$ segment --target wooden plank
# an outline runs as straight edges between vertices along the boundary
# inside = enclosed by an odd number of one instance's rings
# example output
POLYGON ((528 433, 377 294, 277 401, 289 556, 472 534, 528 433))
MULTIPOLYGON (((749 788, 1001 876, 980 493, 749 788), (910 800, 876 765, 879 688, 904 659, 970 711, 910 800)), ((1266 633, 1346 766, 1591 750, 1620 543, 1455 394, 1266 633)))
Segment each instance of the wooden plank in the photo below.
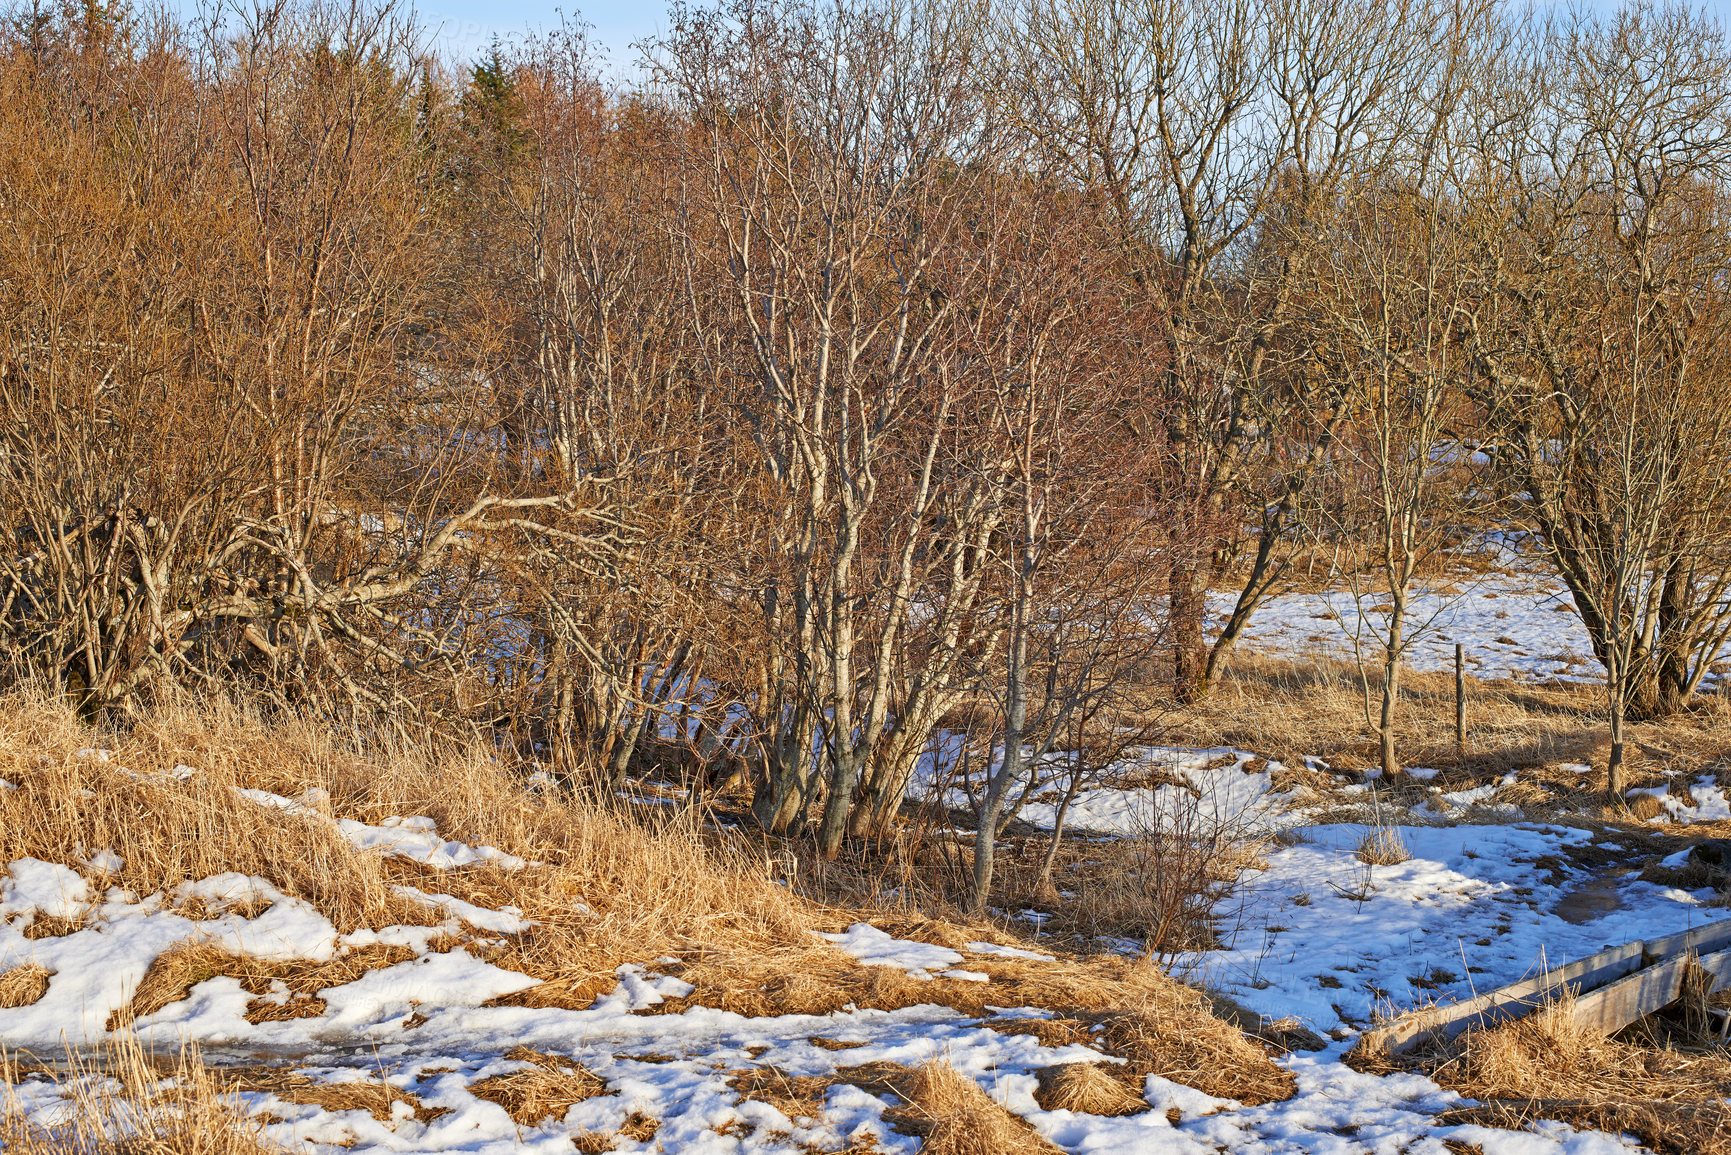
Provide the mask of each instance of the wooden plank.
POLYGON ((1731 918, 1704 924, 1689 930, 1645 941, 1645 952, 1650 962, 1658 962, 1689 951, 1706 955, 1731 946, 1731 918))
POLYGON ((1703 956, 1682 954, 1648 967, 1628 977, 1576 997, 1575 1020, 1578 1025, 1610 1033, 1657 1011, 1682 996, 1685 974, 1692 969, 1704 970, 1710 977, 1708 991, 1717 990, 1731 980, 1731 948, 1703 956))
POLYGON ((1712 982, 1708 989, 1710 993, 1721 989, 1731 982, 1731 949, 1725 949, 1711 954, 1701 956, 1695 960, 1695 965, 1712 975, 1712 982))
POLYGON ((1608 1033, 1618 1030, 1674 1001, 1681 996, 1684 975, 1693 960, 1685 954, 1653 965, 1596 990, 1576 996, 1573 1021, 1579 1026, 1608 1033))
POLYGON ((1361 1046, 1400 1055, 1431 1035, 1449 1040, 1467 1030, 1522 1016, 1565 985, 1578 991, 1595 989, 1634 973, 1643 965, 1644 944, 1638 941, 1614 947, 1556 969, 1505 986, 1460 1003, 1435 1008, 1404 1017, 1391 1025, 1365 1033, 1361 1046))
MULTIPOLYGON (((1702 956, 1695 963, 1715 974, 1714 989, 1731 983, 1731 919, 1723 919, 1651 940, 1631 942, 1605 950, 1552 971, 1505 986, 1463 1002, 1411 1014, 1387 1026, 1365 1033, 1361 1046, 1402 1054, 1429 1036, 1449 1040, 1467 1030, 1521 1017, 1566 985, 1581 998, 1665 964, 1682 962, 1691 954, 1702 956)), ((1591 1004, 1591 1017, 1617 1018, 1624 1011, 1626 999, 1650 1008, 1635 1016, 1640 1017, 1665 1004, 1650 1005, 1668 989, 1674 974, 1669 970, 1655 975, 1646 994, 1638 982, 1618 989, 1616 993, 1591 1004)))

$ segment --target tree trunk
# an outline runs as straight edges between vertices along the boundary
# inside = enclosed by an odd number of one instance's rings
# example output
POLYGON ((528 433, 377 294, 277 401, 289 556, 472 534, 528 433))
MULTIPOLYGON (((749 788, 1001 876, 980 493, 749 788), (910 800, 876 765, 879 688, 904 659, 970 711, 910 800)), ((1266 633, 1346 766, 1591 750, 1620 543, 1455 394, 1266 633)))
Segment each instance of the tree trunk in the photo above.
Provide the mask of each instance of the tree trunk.
POLYGON ((1206 693, 1207 656, 1203 638, 1203 624, 1206 593, 1198 567, 1192 564, 1177 564, 1173 567, 1170 586, 1170 615, 1173 644, 1173 683, 1175 696, 1181 703, 1197 702, 1206 693))
POLYGON ((1020 771, 1021 736, 1018 725, 1006 726, 1004 753, 998 772, 992 776, 982 805, 976 834, 973 873, 974 892, 971 912, 976 918, 985 916, 994 870, 995 843, 1004 796, 1020 771))
MULTIPOLYGON (((1084 777, 1078 764, 1073 770, 1070 782, 1055 812, 1052 831, 1042 858, 1035 886, 1036 893, 1044 895, 1054 894, 1055 889, 1051 880, 1068 811, 1079 791, 1084 777)), ((1074 756, 1079 760, 1083 755, 1078 749, 1074 756)))
POLYGON ((1619 663, 1610 670, 1607 682, 1611 748, 1607 766, 1607 794, 1614 805, 1622 802, 1625 786, 1624 761, 1624 724, 1627 711, 1626 672, 1619 663))
POLYGON ((1403 640, 1405 601, 1404 590, 1397 590, 1394 594, 1388 627, 1381 706, 1379 718, 1379 744, 1381 769, 1385 779, 1393 779, 1402 772, 1395 750, 1395 716, 1400 686, 1400 662, 1403 640))
POLYGON ((792 709, 766 752, 764 777, 759 781, 752 803, 753 816, 765 831, 772 834, 785 834, 805 812, 813 792, 812 749, 813 720, 807 707, 801 706, 792 709))
POLYGON ((1020 773, 1027 704, 1026 674, 1029 593, 1026 583, 1032 566, 1027 566, 1022 576, 1023 588, 1019 592, 1005 682, 1006 700, 1003 759, 996 773, 991 776, 979 816, 973 876, 974 886, 972 912, 977 918, 985 914, 993 874, 995 845, 1003 802, 1020 773))

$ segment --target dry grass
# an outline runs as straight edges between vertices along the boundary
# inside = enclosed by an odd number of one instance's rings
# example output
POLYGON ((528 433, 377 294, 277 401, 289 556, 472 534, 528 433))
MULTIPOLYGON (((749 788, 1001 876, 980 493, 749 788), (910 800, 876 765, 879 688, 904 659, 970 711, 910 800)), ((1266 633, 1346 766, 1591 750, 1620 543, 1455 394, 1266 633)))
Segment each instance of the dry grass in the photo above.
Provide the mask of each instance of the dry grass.
POLYGON ((369 971, 412 959, 416 952, 406 946, 376 945, 351 949, 326 962, 265 960, 230 953, 209 942, 189 940, 166 949, 152 961, 128 1005, 112 1014, 107 1027, 110 1031, 186 998, 195 985, 219 976, 235 977, 246 992, 254 996, 246 1016, 251 1023, 322 1015, 325 1002, 316 996, 322 990, 352 982, 369 971), (273 985, 280 982, 289 989, 287 1001, 272 996, 273 985))
POLYGON ((1046 1155, 1059 1150, 985 1092, 975 1080, 955 1070, 946 1060, 933 1060, 917 1070, 906 1092, 907 1106, 893 1114, 898 1125, 923 1136, 923 1155, 1046 1155))
MULTIPOLYGON (((1559 802, 1583 802, 1603 794, 1608 735, 1603 718, 1603 690, 1591 684, 1570 685, 1483 681, 1469 674, 1467 681, 1468 741, 1458 752, 1453 739, 1453 673, 1426 673, 1403 671, 1398 740, 1405 763, 1443 770, 1436 783, 1454 786, 1491 779, 1512 770, 1580 763, 1593 765, 1595 774, 1562 773, 1546 783, 1559 802)), ((1173 740, 1200 746, 1228 745, 1254 750, 1295 767, 1307 756, 1317 756, 1339 770, 1362 770, 1378 765, 1376 737, 1366 724, 1357 672, 1351 662, 1320 656, 1296 662, 1241 651, 1234 655, 1215 694, 1173 718, 1173 740)), ((1690 773, 1717 773, 1731 761, 1731 700, 1707 694, 1689 712, 1663 721, 1632 723, 1629 728, 1631 785, 1653 785, 1642 775, 1661 769, 1690 773)), ((1373 674, 1371 693, 1381 693, 1373 674)))
POLYGON ((1522 1019, 1488 1030, 1471 1032, 1451 1052, 1419 1060, 1440 1084, 1481 1103, 1449 1112, 1438 1120, 1517 1129, 1540 1119, 1556 1119, 1584 1128, 1633 1133, 1650 1148, 1673 1155, 1724 1155, 1731 1150, 1731 1061, 1718 1047, 1692 1045, 1655 1037, 1653 1027, 1633 1028, 1611 1038, 1576 1024, 1572 997, 1561 997, 1522 1019))
POLYGON ((10 1080, 0 1101, 0 1143, 9 1155, 168 1155, 276 1155, 285 1150, 264 1140, 261 1121, 247 1116, 236 1094, 243 1089, 237 1080, 204 1065, 195 1049, 187 1048, 166 1069, 141 1047, 136 1037, 128 1032, 116 1036, 97 1059, 75 1061, 61 1077, 67 1103, 58 1120, 48 1127, 26 1118, 10 1080))
POLYGON ((822 946, 754 959, 697 959, 669 969, 696 987, 690 995, 650 1007, 650 1013, 677 1013, 692 1006, 706 1006, 752 1017, 792 1014, 829 1015, 848 1005, 885 1010, 935 1003, 987 1020, 986 1025, 1001 1032, 1033 1034, 1050 1047, 1077 1043, 1103 1049, 1125 1061, 1127 1078, 1157 1074, 1217 1096, 1254 1104, 1282 1100, 1293 1094, 1294 1077, 1238 1029, 1216 1017, 1206 997, 1172 980, 1150 962, 1110 955, 1047 962, 982 956, 967 959, 966 968, 990 975, 989 983, 942 978, 920 981, 893 967, 860 967, 841 953, 822 946), (994 1006, 1035 1006, 1056 1012, 1055 1019, 993 1019, 994 1006))
MULTIPOLYGON (((484 749, 417 750, 385 744, 363 751, 342 744, 326 728, 292 719, 265 722, 230 704, 171 708, 139 721, 126 733, 92 734, 63 706, 24 694, 0 699, 0 774, 19 788, 0 792, 0 862, 28 856, 65 864, 82 861, 79 846, 111 849, 125 861, 114 883, 141 894, 172 891, 179 884, 231 870, 256 876, 320 909, 344 934, 360 927, 438 924, 441 913, 389 889, 401 881, 488 906, 515 905, 538 925, 511 941, 492 961, 545 980, 515 1000, 526 1005, 583 1006, 616 983, 615 970, 622 963, 689 951, 751 954, 809 943, 808 928, 836 924, 771 880, 766 865, 742 850, 705 843, 695 820, 685 816, 652 831, 628 817, 566 797, 534 797, 484 749), (261 807, 235 797, 237 787, 299 797, 311 789, 322 814, 375 823, 394 814, 423 814, 434 818, 443 837, 496 846, 543 864, 511 872, 492 866, 433 872, 406 860, 356 851, 327 820, 261 807), (107 762, 78 755, 92 745, 113 750, 107 762), (198 771, 182 779, 169 773, 182 764, 198 771)), ((187 984, 166 972, 139 992, 141 1009, 182 994, 187 984)))
POLYGON ((312 1105, 329 1112, 365 1111, 379 1122, 391 1122, 396 1103, 406 1104, 418 1121, 429 1122, 449 1112, 449 1108, 428 1108, 418 1097, 392 1085, 382 1079, 335 1082, 319 1082, 299 1073, 278 1068, 256 1067, 223 1072, 236 1090, 267 1093, 285 1102, 300 1105, 312 1105))
MULTIPOLYGON (((743 1097, 771 1105, 791 1120, 821 1117, 824 1098, 831 1087, 846 1083, 875 1095, 897 1099, 901 1105, 886 1112, 884 1117, 900 1132, 923 1137, 922 1151, 960 1155, 1045 1152, 1055 1151, 1024 1122, 988 1096, 974 1080, 956 1071, 947 1061, 938 1060, 917 1069, 889 1061, 842 1067, 828 1075, 794 1076, 768 1065, 732 1073, 728 1085, 743 1097)), ((1046 1109, 1090 1110, 1101 1115, 1127 1115, 1147 1110, 1147 1104, 1129 1090, 1125 1083, 1090 1064, 1069 1064, 1042 1070, 1039 1100, 1046 1109)))
POLYGON ((1033 907, 1047 913, 1042 932, 1086 944, 1104 938, 1132 940, 1157 959, 1217 947, 1216 918, 1245 869, 1260 869, 1267 839, 1264 835, 1216 822, 1212 803, 1187 793, 1168 795, 1162 829, 1144 831, 1105 841, 1065 841, 1054 860, 1054 889, 1041 890, 1037 869, 1047 849, 1046 836, 1025 838, 1001 848, 997 901, 1007 908, 1033 907), (1086 898, 1068 901, 1053 891, 1066 891, 1086 898))
POLYGON ((1290 1099, 1295 1090, 1295 1078, 1289 1070, 1274 1063, 1265 1050, 1237 1029, 1214 1017, 1199 995, 1178 986, 1133 1010, 1107 1016, 1103 1021, 1106 1029, 1099 1035, 1109 1053, 1127 1060, 1127 1074, 1138 1080, 1152 1073, 1218 1097, 1253 1105, 1290 1099))
POLYGON ((1665 816, 1668 812, 1666 805, 1659 797, 1649 794, 1643 794, 1634 798, 1628 805, 1629 814, 1637 821, 1646 822, 1665 816))
POLYGON ((0 1009, 11 1009, 33 1005, 47 993, 52 972, 38 964, 29 963, 11 967, 0 974, 0 1009))
POLYGON ((835 1076, 793 1076, 773 1066, 760 1066, 732 1073, 728 1080, 728 1086, 745 1099, 761 1102, 773 1107, 791 1121, 820 1118, 828 1089, 837 1083, 847 1081, 835 1076))
MULTIPOLYGON (((914 979, 896 968, 866 967, 810 934, 869 918, 891 933, 963 949, 970 940, 1017 941, 994 927, 824 907, 778 884, 770 862, 747 847, 706 837, 693 814, 646 822, 566 796, 532 795, 484 750, 352 749, 319 727, 289 719, 267 723, 229 705, 168 709, 122 732, 95 736, 55 704, 17 696, 0 701, 0 774, 19 788, 0 793, 0 862, 26 856, 66 863, 83 861, 77 846, 111 849, 125 861, 113 883, 146 894, 229 870, 257 875, 324 912, 339 929, 439 920, 438 912, 390 893, 401 882, 489 907, 516 905, 535 925, 488 948, 488 961, 542 980, 500 1004, 582 1008, 616 985, 618 965, 668 955, 681 961, 660 967, 695 985, 692 994, 648 1010, 666 1014, 701 1004, 747 1015, 830 1014, 849 1004, 886 1009, 936 1003, 988 1020, 1001 1005, 1045 1007, 1056 1017, 1002 1025, 1110 1050, 1132 1080, 1154 1072, 1220 1096, 1255 1104, 1291 1095, 1293 1078, 1235 1028, 1216 1018, 1207 1000, 1147 962, 1114 955, 1038 961, 976 956, 965 966, 991 975, 991 983, 914 979), (327 819, 342 816, 368 822, 414 813, 433 817, 442 837, 498 847, 533 863, 514 872, 489 865, 442 871, 352 848, 327 819), (299 816, 238 800, 237 787, 313 799, 320 816, 299 816), (91 745, 115 751, 107 762, 77 755, 91 745), (183 763, 198 771, 182 778, 167 773, 183 763)), ((315 1016, 325 1011, 318 992, 408 957, 402 947, 353 950, 324 963, 239 958, 195 938, 159 956, 111 1028, 169 1006, 207 979, 228 975, 253 997, 246 1016, 253 1022, 315 1016)), ((553 1113, 593 1092, 592 1075, 549 1056, 482 1086, 517 1117, 553 1113)), ((808 1088, 764 1086, 757 1093, 784 1095, 793 1107, 808 1088)), ((604 1150, 618 1136, 586 1136, 578 1148, 604 1150)), ((369 1093, 388 1111, 392 1092, 381 1085, 369 1093)), ((328 1094, 285 1083, 291 1095, 328 1094)), ((647 1120, 619 1133, 647 1131, 647 1120)))
POLYGON ((1359 862, 1374 866, 1392 866, 1408 861, 1412 856, 1397 827, 1378 826, 1371 829, 1361 838, 1355 852, 1355 856, 1359 862))
POLYGON ((45 915, 39 911, 34 913, 29 922, 22 931, 23 937, 33 941, 63 936, 75 933, 83 927, 84 920, 82 916, 67 916, 45 915))
POLYGON ((572 1140, 575 1150, 582 1155, 595 1155, 616 1150, 618 1140, 623 1139, 638 1143, 646 1143, 653 1139, 659 1128, 658 1121, 640 1113, 633 1113, 627 1119, 624 1125, 616 1130, 604 1132, 587 1131, 574 1134, 572 1140))
POLYGON ((530 1126, 549 1118, 561 1120, 573 1105, 606 1092, 606 1082, 568 1057, 538 1052, 519 1046, 507 1054, 506 1058, 528 1064, 521 1070, 476 1081, 468 1089, 473 1096, 499 1104, 518 1125, 530 1126))
POLYGON ((1102 1116, 1121 1116, 1138 1114, 1149 1109, 1146 1100, 1130 1088, 1120 1076, 1108 1071, 1101 1063, 1062 1063, 1036 1071, 1039 1084, 1035 1097, 1042 1108, 1049 1111, 1064 1110, 1102 1116))

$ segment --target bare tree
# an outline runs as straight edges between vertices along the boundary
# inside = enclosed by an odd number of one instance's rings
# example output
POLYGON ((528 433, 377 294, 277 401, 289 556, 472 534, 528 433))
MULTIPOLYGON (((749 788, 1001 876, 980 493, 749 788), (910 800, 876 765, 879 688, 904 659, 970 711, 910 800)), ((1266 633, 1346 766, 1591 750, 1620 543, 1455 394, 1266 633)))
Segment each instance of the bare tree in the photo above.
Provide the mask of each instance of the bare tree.
POLYGON ((467 366, 423 335, 448 304, 442 272, 447 251, 430 151, 414 147, 413 28, 384 6, 244 9, 190 45, 165 28, 132 45, 115 35, 65 57, 51 84, 33 47, 10 45, 5 82, 11 85, 0 192, 17 210, 2 241, 10 276, 0 309, 4 561, 0 561, 0 625, 17 660, 93 709, 130 708, 155 686, 244 682, 289 702, 329 694, 361 710, 403 718, 457 717, 477 679, 467 659, 493 598, 486 577, 554 512, 591 526, 571 543, 593 561, 619 548, 595 495, 504 484, 467 395, 449 385, 467 366), (65 197, 55 182, 78 172, 79 196, 65 197))
POLYGON ((1173 542, 1174 556, 1207 542, 1195 565, 1174 565, 1170 594, 1176 687, 1183 698, 1206 695, 1256 608, 1281 578, 1303 491, 1319 473, 1347 415, 1348 398, 1329 377, 1303 372, 1303 338, 1292 336, 1293 300, 1313 276, 1308 243, 1338 209, 1349 180, 1382 164, 1428 128, 1429 98, 1462 35, 1489 7, 1404 0, 1396 4, 1251 3, 1247 0, 1171 3, 1160 0, 1035 0, 1008 33, 1026 61, 1022 124, 1077 179, 1101 188, 1120 241, 1129 286, 1161 343, 1168 376, 1165 432, 1199 495, 1198 509, 1173 542), (1233 583, 1239 592, 1215 642, 1203 645, 1207 583, 1228 580, 1245 516, 1258 527, 1253 555, 1233 583))
POLYGON ((1509 39, 1502 82, 1474 118, 1480 286, 1466 334, 1474 395, 1493 425, 1501 460, 1570 592, 1606 673, 1613 738, 1612 789, 1620 788, 1622 713, 1656 716, 1682 707, 1731 631, 1725 516, 1728 415, 1723 385, 1727 345, 1723 286, 1728 256, 1722 202, 1731 154, 1731 64, 1720 29, 1678 8, 1636 7, 1602 22, 1583 18, 1509 39))
POLYGON ((1401 769, 1396 749, 1396 719, 1403 661, 1413 645, 1431 630, 1447 602, 1439 597, 1427 615, 1412 615, 1412 588, 1421 568, 1459 541, 1466 498, 1473 490, 1476 444, 1459 433, 1472 416, 1464 411, 1457 324, 1467 291, 1452 202, 1436 195, 1437 181, 1366 186, 1332 231, 1309 312, 1322 371, 1338 374, 1355 402, 1355 421, 1338 440, 1333 458, 1346 499, 1338 505, 1346 523, 1334 527, 1342 539, 1364 547, 1364 565, 1348 564, 1346 578, 1355 607, 1351 635, 1365 697, 1367 723, 1377 732, 1382 773, 1394 777, 1401 769), (1368 633, 1380 672, 1380 710, 1372 722, 1365 642, 1368 633))
MULTIPOLYGON (((937 342, 956 305, 944 289, 969 277, 966 205, 994 141, 970 72, 980 48, 979 13, 969 5, 898 4, 771 8, 747 1, 681 22, 661 51, 667 85, 694 123, 697 228, 688 230, 697 316, 730 392, 731 413, 761 456, 765 571, 750 576, 773 658, 760 677, 757 711, 768 738, 756 813, 767 829, 784 830, 823 792, 819 847, 833 857, 846 833, 857 790, 887 749, 908 769, 924 745, 924 731, 957 692, 952 675, 961 656, 994 506, 948 460, 968 385, 953 373, 937 342), (899 678, 916 623, 927 636, 916 677, 899 678)), ((876 781, 876 813, 894 793, 876 781)))

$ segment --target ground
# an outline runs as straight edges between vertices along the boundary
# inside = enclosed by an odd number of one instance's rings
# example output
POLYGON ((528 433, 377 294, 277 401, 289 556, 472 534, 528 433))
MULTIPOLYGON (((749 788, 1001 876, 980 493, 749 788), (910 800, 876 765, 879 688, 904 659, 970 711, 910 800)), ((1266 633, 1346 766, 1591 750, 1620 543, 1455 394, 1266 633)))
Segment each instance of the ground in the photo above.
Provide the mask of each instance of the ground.
MULTIPOLYGON (((802 903, 769 864, 705 857, 702 831, 628 835, 518 789, 524 817, 503 818, 499 780, 472 766, 469 794, 417 810, 401 801, 437 793, 398 767, 344 793, 356 765, 329 746, 296 755, 317 772, 224 754, 207 720, 124 749, 77 746, 76 725, 18 703, 0 781, 0 850, 0 1028, 9 1100, 0 1140, 20 1151, 50 1150, 89 1123, 94 1104, 127 1098, 152 1105, 121 1129, 188 1111, 163 1089, 206 1077, 152 1068, 188 1042, 219 1081, 211 1109, 255 1146, 319 1152, 1054 1150, 1071 1152, 1590 1153, 1641 1149, 1632 1135, 1535 1118, 1486 1127, 1446 1077, 1344 1061, 1366 1027, 1406 1009, 1464 998, 1613 944, 1669 933, 1727 914, 1714 881, 1687 863, 1691 831, 1716 833, 1731 813, 1714 767, 1698 756, 1647 759, 1637 790, 1656 796, 1645 821, 1602 813, 1587 762, 1458 758, 1389 784, 1321 740, 1294 756, 1292 731, 1267 748, 1175 744, 1135 750, 1071 807, 1073 859, 1133 843, 1184 807, 1249 850, 1224 881, 1209 940, 1169 951, 1163 962, 1188 988, 1131 959, 1145 945, 1128 936, 1048 937, 1057 916, 1035 903, 973 928, 802 903), (1054 1091, 1081 1063, 1112 1074, 1089 1094, 1054 1091), (1185 1051, 1183 1037, 1220 1028, 1219 1052, 1185 1051), (624 864, 656 854, 650 881, 624 864), (289 868, 285 855, 318 861, 310 873, 289 868), (132 1052, 142 1076, 118 1073, 132 1052)), ((1451 663, 1454 639, 1468 642, 1478 684, 1511 686, 1591 677, 1584 638, 1557 585, 1514 571, 1467 579, 1433 598, 1436 628, 1413 657, 1419 673, 1451 663)), ((1313 650, 1318 663, 1350 653, 1352 603, 1322 590, 1275 598, 1245 644, 1250 658, 1313 650)), ((1037 796, 1023 814, 1030 845, 1054 819, 1053 797, 1037 796)), ((937 787, 935 770, 914 784, 923 800, 937 787)))

